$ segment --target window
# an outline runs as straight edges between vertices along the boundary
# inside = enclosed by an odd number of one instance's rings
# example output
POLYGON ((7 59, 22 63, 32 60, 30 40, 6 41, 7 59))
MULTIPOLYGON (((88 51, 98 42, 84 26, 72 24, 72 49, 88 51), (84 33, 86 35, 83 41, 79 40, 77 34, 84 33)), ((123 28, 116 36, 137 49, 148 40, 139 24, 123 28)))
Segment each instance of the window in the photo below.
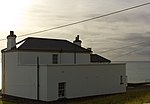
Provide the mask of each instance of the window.
POLYGON ((60 82, 62 83, 58 83, 58 97, 60 98, 64 98, 65 96, 65 91, 66 83, 64 82, 60 82))
POLYGON ((123 84, 123 76, 120 76, 120 84, 123 84))
POLYGON ((57 54, 53 54, 52 59, 52 63, 54 64, 58 64, 58 55, 57 54))

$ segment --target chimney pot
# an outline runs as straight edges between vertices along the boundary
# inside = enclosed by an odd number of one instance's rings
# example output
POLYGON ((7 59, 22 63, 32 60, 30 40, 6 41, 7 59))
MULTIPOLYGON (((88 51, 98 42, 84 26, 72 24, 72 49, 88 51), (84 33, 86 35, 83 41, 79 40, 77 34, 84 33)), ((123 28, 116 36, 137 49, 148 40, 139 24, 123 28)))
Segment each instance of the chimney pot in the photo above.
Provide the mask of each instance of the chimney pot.
POLYGON ((10 31, 10 35, 14 35, 14 31, 10 31))
POLYGON ((92 48, 86 48, 91 51, 92 51, 92 48))
POLYGON ((81 46, 82 41, 79 39, 79 35, 78 34, 73 42, 75 44, 79 46, 81 46))

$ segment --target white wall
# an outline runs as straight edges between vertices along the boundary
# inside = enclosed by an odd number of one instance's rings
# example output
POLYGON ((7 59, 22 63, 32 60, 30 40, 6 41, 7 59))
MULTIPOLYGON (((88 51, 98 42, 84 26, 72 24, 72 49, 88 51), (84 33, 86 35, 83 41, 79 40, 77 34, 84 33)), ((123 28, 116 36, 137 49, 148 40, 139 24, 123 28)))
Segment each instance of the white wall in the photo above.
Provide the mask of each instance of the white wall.
POLYGON ((76 63, 79 64, 89 64, 90 62, 90 54, 84 53, 77 53, 76 56, 76 63))
POLYGON ((48 66, 48 99, 49 101, 58 99, 58 83, 62 82, 66 82, 66 98, 72 98, 97 95, 109 94, 125 92, 126 90, 126 79, 125 64, 95 64, 93 65, 61 65, 57 66, 53 65, 52 66, 48 66), (123 80, 124 84, 120 84, 120 78, 121 74, 123 76, 123 80))
POLYGON ((1 75, 0 80, 0 89, 2 89, 2 66, 0 62, 0 77, 1 75))
POLYGON ((53 64, 52 63, 52 54, 58 54, 58 64, 71 64, 78 63, 83 64, 87 63, 86 64, 90 63, 90 54, 88 53, 58 53, 42 52, 18 52, 18 63, 21 65, 34 65, 36 64, 37 56, 39 56, 40 60, 40 64, 45 65, 53 64), (76 63, 75 61, 76 59, 76 63))
POLYGON ((17 61, 18 63, 17 57, 18 53, 16 52, 12 52, 10 53, 6 53, 5 56, 5 64, 6 62, 5 69, 5 94, 19 96, 19 97, 23 97, 28 98, 35 99, 36 95, 35 97, 35 80, 36 76, 34 75, 36 75, 35 70, 36 72, 36 67, 26 66, 24 66, 24 68, 19 67, 17 61))
MULTIPOLYGON (((125 64, 85 64, 63 65, 57 64, 59 65, 40 65, 40 100, 46 101, 50 101, 57 100, 58 98, 58 83, 62 82, 66 82, 66 97, 68 98, 72 98, 88 96, 97 95, 108 94, 124 92, 126 91, 126 79, 125 64), (122 75, 124 79, 124 84, 120 85, 120 76, 122 75)), ((18 55, 21 53, 15 52, 7 52, 9 53, 5 53, 5 64, 6 62, 5 69, 5 94, 32 99, 37 99, 37 66, 35 65, 26 65, 18 64, 18 55)), ((31 57, 35 56, 37 56, 32 53, 31 57)), ((41 53, 41 54, 46 56, 46 55, 41 53)))
POLYGON ((59 64, 89 64, 90 62, 90 54, 88 53, 61 53, 61 63, 59 64))
POLYGON ((1 66, 2 70, 1 68, 2 74, 2 78, 1 76, 2 80, 2 94, 4 91, 3 92, 5 85, 4 87, 5 83, 4 85, 5 81, 4 82, 5 78, 5 74, 4 76, 5 70, 5 62, 4 58, 5 56, 2 52, 2 68, 1 66))
POLYGON ((60 56, 60 64, 73 64, 74 62, 74 54, 72 53, 62 53, 58 56, 60 56))
MULTIPOLYGON (((37 66, 35 65, 19 65, 18 62, 18 53, 16 52, 12 52, 10 53, 6 53, 5 56, 5 64, 6 62, 5 69, 5 83, 2 84, 5 84, 5 91, 2 93, 5 94, 20 97, 32 99, 37 99, 37 66)), ((47 67, 45 66, 40 66, 40 73, 40 100, 45 100, 46 102, 47 96, 47 67)))
POLYGON ((40 64, 47 64, 45 65, 50 64, 52 63, 52 58, 51 53, 44 52, 46 53, 40 52, 18 52, 18 64, 23 65, 36 65, 37 59, 38 56, 40 60, 40 64))

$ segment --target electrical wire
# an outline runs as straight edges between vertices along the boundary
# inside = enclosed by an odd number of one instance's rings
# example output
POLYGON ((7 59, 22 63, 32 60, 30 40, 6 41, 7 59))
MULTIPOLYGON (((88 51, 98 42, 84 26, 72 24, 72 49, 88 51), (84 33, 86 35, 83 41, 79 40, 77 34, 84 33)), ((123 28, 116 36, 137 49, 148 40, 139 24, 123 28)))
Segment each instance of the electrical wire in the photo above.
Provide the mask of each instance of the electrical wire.
POLYGON ((113 51, 122 49, 130 47, 135 46, 142 44, 144 44, 150 42, 150 40, 148 41, 146 41, 137 43, 130 45, 125 46, 117 48, 111 49, 105 51, 99 52, 102 54, 103 53, 112 52, 113 51))
MULTIPOLYGON (((133 50, 124 54, 118 56, 113 58, 114 59, 116 59, 130 54, 136 52, 140 50, 141 49, 136 49, 134 50, 133 50)), ((144 49, 149 46, 145 46, 147 47, 141 47, 144 49)))
MULTIPOLYGON (((90 18, 79 21, 73 22, 68 24, 57 26, 52 28, 46 29, 39 31, 33 32, 18 36, 18 37, 22 37, 26 36, 40 33, 52 30, 54 30, 66 27, 78 24, 93 20, 105 17, 116 14, 127 11, 141 7, 145 6, 150 4, 150 2, 146 3, 134 6, 124 9, 123 9, 113 12, 98 16, 97 16, 90 18)), ((0 39, 0 41, 7 40, 5 39, 0 39)))
POLYGON ((124 54, 120 55, 116 57, 113 58, 115 59, 128 55, 137 51, 139 51, 139 49, 134 49, 136 50, 133 50, 124 54))

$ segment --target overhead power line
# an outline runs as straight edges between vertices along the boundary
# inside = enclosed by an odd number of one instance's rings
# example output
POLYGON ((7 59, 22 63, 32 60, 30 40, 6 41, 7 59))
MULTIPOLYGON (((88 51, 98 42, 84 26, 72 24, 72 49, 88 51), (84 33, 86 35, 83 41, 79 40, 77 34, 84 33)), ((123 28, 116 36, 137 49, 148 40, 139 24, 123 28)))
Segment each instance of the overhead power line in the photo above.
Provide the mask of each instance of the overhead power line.
POLYGON ((3 41, 7 39, 5 39, 0 39, 0 41, 3 41))
POLYGON ((141 42, 130 45, 125 46, 117 48, 110 49, 105 51, 100 52, 101 54, 104 53, 110 52, 122 49, 130 47, 135 46, 142 44, 144 44, 150 42, 150 41, 144 41, 146 42, 141 42))
MULTIPOLYGON (((113 58, 114 59, 120 58, 121 57, 126 56, 133 53, 138 51, 143 49, 136 49, 134 50, 133 50, 124 54, 118 56, 113 58)), ((144 47, 141 47, 144 49, 148 47, 148 46, 144 47)))
MULTIPOLYGON (((134 6, 124 9, 123 9, 109 13, 103 15, 97 16, 90 18, 79 21, 74 22, 63 25, 58 26, 47 29, 46 29, 39 31, 33 32, 18 36, 18 37, 22 37, 26 36, 40 33, 52 30, 54 30, 66 27, 78 24, 93 20, 105 17, 116 14, 127 11, 141 7, 145 6, 150 4, 150 2, 146 3, 134 6)), ((0 41, 6 40, 4 39, 0 39, 0 41)))

